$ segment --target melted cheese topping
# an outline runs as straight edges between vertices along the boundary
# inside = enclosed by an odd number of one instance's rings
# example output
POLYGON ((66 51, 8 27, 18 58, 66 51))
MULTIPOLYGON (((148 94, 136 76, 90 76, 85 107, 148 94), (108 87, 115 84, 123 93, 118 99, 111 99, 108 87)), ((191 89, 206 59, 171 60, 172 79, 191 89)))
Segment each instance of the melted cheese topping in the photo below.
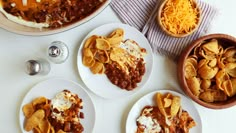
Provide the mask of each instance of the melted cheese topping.
POLYGON ((175 34, 179 34, 188 33, 197 26, 198 20, 199 11, 198 10, 195 6, 193 2, 193 0, 168 0, 163 9, 161 15, 161 19, 162 23, 167 30, 175 34))
POLYGON ((110 55, 111 60, 115 61, 119 64, 120 68, 120 69, 124 70, 128 75, 129 71, 128 67, 132 67, 135 68, 136 66, 137 61, 141 58, 143 58, 146 53, 146 49, 142 48, 133 40, 128 39, 124 42, 121 42, 119 46, 112 49, 110 55))
MULTIPOLYGON (((41 8, 41 4, 44 2, 48 2, 50 5, 50 3, 54 3, 58 0, 8 0, 7 3, 9 3, 14 4, 14 7, 22 11, 24 11, 30 9, 36 9, 41 8)), ((5 2, 3 1, 5 0, 1 0, 1 1, 3 4, 7 2, 5 2)))

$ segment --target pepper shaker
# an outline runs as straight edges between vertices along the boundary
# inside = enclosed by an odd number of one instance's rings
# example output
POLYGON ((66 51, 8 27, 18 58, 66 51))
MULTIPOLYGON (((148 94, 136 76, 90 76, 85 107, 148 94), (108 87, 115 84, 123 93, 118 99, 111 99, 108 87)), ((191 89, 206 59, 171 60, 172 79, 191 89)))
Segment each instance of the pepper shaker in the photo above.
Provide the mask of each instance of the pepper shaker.
POLYGON ((49 60, 52 61, 52 62, 57 64, 62 63, 66 61, 69 55, 69 51, 68 48, 64 42, 58 41, 53 41, 48 48, 48 51, 47 52, 49 60))
POLYGON ((41 60, 30 60, 26 61, 25 66, 26 64, 25 68, 26 66, 26 70, 25 70, 27 74, 31 76, 36 75, 47 75, 50 71, 50 66, 49 62, 48 62, 45 60, 39 59, 41 60))

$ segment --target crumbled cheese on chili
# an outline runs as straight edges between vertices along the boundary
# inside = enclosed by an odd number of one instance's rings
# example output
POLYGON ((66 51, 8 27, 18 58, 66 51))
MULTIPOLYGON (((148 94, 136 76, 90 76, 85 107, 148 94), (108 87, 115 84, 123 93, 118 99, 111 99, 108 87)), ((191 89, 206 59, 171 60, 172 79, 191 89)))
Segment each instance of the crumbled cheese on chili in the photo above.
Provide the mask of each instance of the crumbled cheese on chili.
POLYGON ((22 0, 22 3, 25 7, 27 4, 27 0, 22 0))
POLYGON ((193 2, 193 0, 168 0, 163 9, 161 15, 161 21, 165 28, 169 31, 175 34, 179 34, 188 33, 197 26, 198 21, 199 11, 196 7, 193 2))
POLYGON ((146 116, 146 115, 151 113, 149 112, 153 110, 153 108, 145 108, 141 116, 139 118, 138 116, 137 122, 144 128, 144 132, 142 133, 159 133, 161 131, 161 127, 156 119, 154 119, 150 116, 146 116))

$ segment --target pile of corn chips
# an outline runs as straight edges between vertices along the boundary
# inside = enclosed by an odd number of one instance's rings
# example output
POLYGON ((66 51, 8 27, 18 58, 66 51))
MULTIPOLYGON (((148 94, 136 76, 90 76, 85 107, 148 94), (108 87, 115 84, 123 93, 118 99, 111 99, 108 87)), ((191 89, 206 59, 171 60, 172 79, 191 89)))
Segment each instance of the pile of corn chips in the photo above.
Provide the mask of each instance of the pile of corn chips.
POLYGON ((188 113, 188 112, 182 109, 181 104, 181 98, 178 96, 173 95, 170 93, 160 94, 162 93, 157 93, 156 96, 156 102, 161 114, 165 117, 166 125, 168 126, 164 126, 165 131, 173 132, 177 132, 175 128, 183 128, 180 130, 184 133, 188 133, 191 128, 195 126, 196 126, 196 122, 193 119, 188 113), (172 127, 173 129, 171 129, 172 127), (170 130, 174 130, 172 131, 170 130))
POLYGON ((25 119, 25 124, 24 128, 26 131, 30 131, 33 130, 34 133, 53 133, 55 132, 53 127, 51 125, 47 118, 50 113, 50 104, 48 99, 44 97, 38 97, 31 102, 23 106, 23 112, 25 116, 26 120, 25 119))
MULTIPOLYGON (((112 47, 116 47, 120 45, 120 44, 123 39, 124 33, 123 29, 119 29, 121 28, 114 30, 108 37, 94 35, 88 38, 85 43, 83 48, 83 52, 82 61, 85 66, 89 67, 93 74, 103 74, 105 71, 104 63, 108 63, 110 60, 110 54, 109 56, 112 47)), ((122 50, 121 48, 117 50, 122 50)), ((113 53, 112 51, 111 53, 113 53)), ((111 56, 112 58, 112 55, 111 56)))
POLYGON ((202 43, 195 47, 191 55, 186 59, 184 67, 185 73, 185 78, 187 82, 188 86, 194 95, 198 97, 202 100, 206 102, 211 102, 224 101, 236 94, 236 47, 226 43, 227 42, 219 42, 219 40, 213 39, 202 43))
POLYGON ((140 117, 138 117, 137 122, 137 127, 136 133, 144 133, 148 132, 152 133, 157 132, 163 133, 161 132, 169 133, 173 133, 178 132, 185 133, 189 133, 189 130, 197 124, 187 111, 183 110, 181 106, 181 98, 170 93, 169 92, 164 94, 158 92, 155 96, 155 101, 157 105, 158 106, 148 106, 150 105, 145 106, 141 113, 140 117))
POLYGON ((83 131, 84 129, 80 122, 80 118, 84 118, 78 115, 81 115, 80 109, 84 106, 78 104, 82 104, 82 99, 79 98, 77 94, 71 93, 71 92, 67 90, 63 90, 62 92, 57 94, 66 94, 64 95, 60 95, 60 97, 56 97, 51 100, 44 97, 43 96, 35 98, 32 102, 25 104, 22 109, 25 117, 24 126, 25 131, 33 131, 33 133, 65 133, 69 131, 78 133, 83 131), (57 99, 55 100, 57 100, 55 105, 57 106, 53 108, 53 100, 57 99), (68 99, 72 102, 70 106, 68 106, 68 99), (60 119, 55 118, 55 114, 60 118, 60 119), (76 129, 72 129, 71 127, 76 127, 76 129), (63 114, 60 117, 59 114, 63 114))
POLYGON ((162 115, 166 117, 166 119, 175 117, 179 110, 181 106, 181 100, 179 96, 174 96, 170 93, 167 93, 163 95, 164 94, 158 93, 156 95, 156 102, 159 109, 162 115))

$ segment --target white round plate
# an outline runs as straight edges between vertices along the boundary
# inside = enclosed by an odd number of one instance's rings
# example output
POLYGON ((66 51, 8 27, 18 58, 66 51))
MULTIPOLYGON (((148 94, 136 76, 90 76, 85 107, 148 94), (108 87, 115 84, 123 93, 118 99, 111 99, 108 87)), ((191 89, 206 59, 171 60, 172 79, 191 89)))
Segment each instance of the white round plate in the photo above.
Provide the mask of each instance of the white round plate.
POLYGON ((135 133, 137 129, 136 120, 140 115, 141 112, 144 107, 148 105, 155 106, 156 104, 154 99, 157 92, 164 93, 170 92, 171 93, 174 95, 182 97, 181 98, 181 105, 184 111, 185 109, 195 121, 197 124, 196 126, 190 129, 190 133, 202 133, 202 124, 201 119, 197 110, 191 101, 183 95, 174 91, 166 90, 160 90, 158 91, 152 92, 144 96, 135 103, 129 113, 128 116, 126 123, 126 133, 135 133))
POLYGON ((119 23, 109 23, 111 24, 106 24, 99 27, 90 32, 84 39, 82 42, 78 51, 77 60, 77 65, 80 76, 83 81, 88 88, 93 92, 99 96, 109 99, 122 98, 120 97, 128 96, 133 94, 142 88, 148 80, 150 76, 152 70, 153 64, 153 55, 152 50, 149 43, 143 34, 141 33, 136 29, 135 28, 125 24, 119 23), (86 39, 93 35, 102 35, 106 36, 107 35, 117 28, 122 28, 124 31, 124 40, 129 39, 135 40, 140 46, 146 49, 147 53, 145 57, 144 58, 145 63, 146 61, 145 68, 146 66, 146 71, 142 79, 142 80, 134 90, 130 91, 124 90, 112 84, 105 74, 96 74, 96 75, 91 72, 90 69, 82 64, 82 50, 84 43, 86 39))
POLYGON ((38 96, 43 96, 49 99, 51 99, 58 93, 66 89, 78 95, 83 101, 83 109, 80 111, 84 113, 84 119, 81 119, 81 122, 84 128, 84 133, 92 133, 94 127, 95 121, 95 109, 92 101, 90 97, 84 89, 78 84, 72 81, 70 81, 62 79, 50 79, 39 83, 35 86, 28 92, 24 98, 20 107, 19 118, 20 125, 22 133, 30 133, 24 130, 24 122, 25 118, 23 113, 22 108, 25 104, 29 103, 35 98, 40 97, 38 96))

